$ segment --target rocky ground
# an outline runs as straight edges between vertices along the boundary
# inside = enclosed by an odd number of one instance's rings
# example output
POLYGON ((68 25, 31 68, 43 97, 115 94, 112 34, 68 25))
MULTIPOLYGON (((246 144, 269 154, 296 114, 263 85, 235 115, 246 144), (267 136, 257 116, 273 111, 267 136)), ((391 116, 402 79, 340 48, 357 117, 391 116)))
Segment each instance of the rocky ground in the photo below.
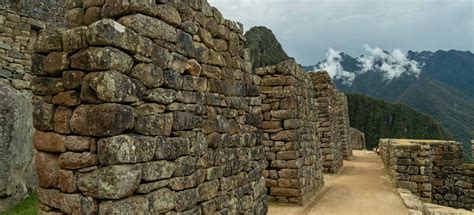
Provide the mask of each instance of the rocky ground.
POLYGON ((322 214, 327 215, 339 215, 344 214, 359 215, 370 215, 389 214, 393 215, 402 214, 407 215, 408 211, 397 192, 396 188, 391 184, 379 158, 375 153, 368 151, 354 151, 354 156, 348 161, 344 161, 344 168, 336 175, 329 174, 325 175, 326 186, 319 194, 314 196, 312 200, 304 207, 293 206, 278 204, 269 204, 269 215, 296 215, 303 214, 318 215, 322 214))

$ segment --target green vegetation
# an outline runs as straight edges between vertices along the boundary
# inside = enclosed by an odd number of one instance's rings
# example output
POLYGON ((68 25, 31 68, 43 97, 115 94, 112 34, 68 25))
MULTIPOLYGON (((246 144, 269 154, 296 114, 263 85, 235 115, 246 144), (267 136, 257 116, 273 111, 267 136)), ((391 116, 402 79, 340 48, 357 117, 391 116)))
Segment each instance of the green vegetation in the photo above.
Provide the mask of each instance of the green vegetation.
POLYGON ((452 135, 455 140, 467 143, 474 137, 474 100, 471 99, 462 94, 459 90, 453 88, 446 84, 424 77, 420 77, 416 82, 411 85, 394 101, 406 104, 416 110, 434 118, 441 122, 448 132, 452 135))
POLYGON ((288 55, 287 55, 271 30, 267 28, 262 26, 253 27, 244 34, 247 40, 245 46, 247 48, 250 50, 250 57, 253 67, 253 68, 257 68, 275 65, 285 60, 289 59, 288 55))
POLYGON ((378 145, 379 138, 398 138, 421 139, 436 139, 447 140, 451 139, 439 123, 430 117, 416 111, 403 104, 390 103, 380 100, 373 99, 369 97, 358 94, 347 94, 349 110, 349 115, 351 127, 357 128, 365 133, 367 148, 370 149, 378 145))
POLYGON ((5 215, 36 215, 38 211, 38 200, 37 195, 36 193, 32 193, 32 194, 15 207, 0 214, 5 215))

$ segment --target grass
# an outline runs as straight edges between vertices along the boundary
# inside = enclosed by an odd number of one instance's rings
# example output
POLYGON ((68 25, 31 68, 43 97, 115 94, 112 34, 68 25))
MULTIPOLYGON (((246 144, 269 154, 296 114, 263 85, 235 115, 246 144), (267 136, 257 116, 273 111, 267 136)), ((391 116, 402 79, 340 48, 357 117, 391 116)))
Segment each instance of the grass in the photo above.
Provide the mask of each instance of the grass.
POLYGON ((16 206, 13 208, 2 213, 0 213, 2 215, 36 215, 38 211, 38 200, 37 195, 36 193, 32 193, 32 194, 16 206))

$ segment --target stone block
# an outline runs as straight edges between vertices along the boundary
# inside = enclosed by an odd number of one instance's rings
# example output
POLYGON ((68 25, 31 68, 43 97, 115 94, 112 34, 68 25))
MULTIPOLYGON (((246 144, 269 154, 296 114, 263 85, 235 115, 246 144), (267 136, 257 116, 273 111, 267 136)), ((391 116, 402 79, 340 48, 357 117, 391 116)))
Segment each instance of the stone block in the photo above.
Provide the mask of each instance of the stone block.
POLYGON ((114 70, 125 74, 129 73, 132 67, 133 63, 132 58, 123 52, 118 49, 111 47, 88 47, 90 48, 80 50, 79 52, 75 54, 70 57, 71 64, 71 68, 76 69, 88 71, 114 70))
POLYGON ((132 128, 134 124, 133 108, 128 106, 109 103, 111 104, 89 105, 81 105, 74 110, 71 120, 71 126, 74 133, 86 136, 113 136, 122 133, 122 132, 132 128))
POLYGON ((59 176, 60 168, 58 160, 58 156, 52 154, 40 152, 38 152, 36 156, 36 166, 38 178, 38 183, 40 187, 45 188, 58 188, 59 186, 59 176))
POLYGON ((121 135, 112 137, 98 140, 98 157, 101 164, 109 165, 114 164, 132 163, 145 162, 152 160, 154 156, 156 147, 156 139, 152 137, 136 135, 121 135))
POLYGON ((40 151, 49 152, 64 152, 66 151, 65 144, 66 137, 62 135, 50 132, 46 132, 36 131, 33 135, 33 144, 35 148, 36 149, 40 151))
POLYGON ((71 170, 85 168, 97 165, 98 163, 97 155, 89 152, 78 153, 72 152, 64 152, 66 153, 62 153, 59 157, 59 164, 62 169, 69 169, 71 170))

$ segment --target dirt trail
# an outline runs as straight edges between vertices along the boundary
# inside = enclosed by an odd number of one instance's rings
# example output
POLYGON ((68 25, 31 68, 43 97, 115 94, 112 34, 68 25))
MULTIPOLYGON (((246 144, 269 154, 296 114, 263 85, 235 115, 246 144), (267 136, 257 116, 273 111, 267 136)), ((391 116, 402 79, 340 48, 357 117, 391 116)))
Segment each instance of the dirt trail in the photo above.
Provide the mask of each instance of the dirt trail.
POLYGON ((269 209, 269 215, 342 215, 346 214, 351 215, 407 215, 408 211, 403 204, 394 186, 390 182, 379 157, 375 153, 368 151, 354 151, 354 156, 348 161, 344 161, 344 168, 336 175, 325 174, 325 188, 320 192, 304 207, 300 207, 271 203, 269 209))

